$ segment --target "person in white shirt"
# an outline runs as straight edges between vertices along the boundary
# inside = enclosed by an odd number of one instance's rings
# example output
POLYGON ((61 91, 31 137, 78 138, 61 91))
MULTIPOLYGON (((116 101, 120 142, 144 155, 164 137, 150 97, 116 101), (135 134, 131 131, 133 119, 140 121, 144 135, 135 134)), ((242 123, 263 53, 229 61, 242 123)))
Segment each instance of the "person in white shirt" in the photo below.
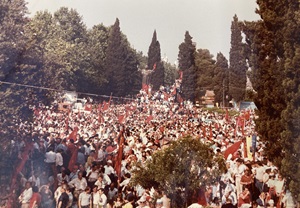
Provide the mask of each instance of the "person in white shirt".
POLYGON ((56 153, 54 151, 53 147, 50 147, 48 151, 45 154, 45 160, 44 160, 45 162, 48 166, 48 175, 55 175, 57 174, 56 167, 56 153))
POLYGON ((74 198, 78 199, 79 194, 83 192, 86 188, 87 186, 87 182, 85 178, 83 178, 83 172, 79 171, 81 172, 78 172, 78 178, 76 178, 70 181, 69 184, 70 187, 75 188, 74 193, 74 198))
POLYGON ((100 193, 98 191, 98 186, 94 185, 92 191, 91 195, 92 199, 92 207, 95 208, 99 208, 100 193))
POLYGON ((36 187, 40 188, 41 184, 38 171, 34 171, 34 172, 31 177, 26 181, 31 182, 32 186, 38 186, 36 187))
POLYGON ((258 167, 255 170, 255 177, 256 179, 255 186, 259 189, 260 193, 263 191, 263 176, 265 171, 265 167, 263 166, 261 162, 259 162, 257 163, 258 167))
POLYGON ((20 203, 21 203, 21 208, 29 208, 29 203, 31 198, 33 194, 33 193, 32 189, 31 184, 30 182, 26 182, 25 187, 25 189, 18 198, 20 203))
POLYGON ((107 165, 104 166, 105 171, 103 172, 109 176, 112 174, 116 175, 115 174, 115 171, 113 167, 112 166, 112 162, 113 161, 109 160, 107 161, 107 165))
POLYGON ((57 174, 58 187, 59 186, 62 184, 62 180, 63 181, 69 182, 69 177, 66 173, 68 172, 66 170, 62 170, 61 173, 57 174))
POLYGON ((101 208, 107 208, 107 197, 104 193, 104 189, 102 188, 100 188, 99 191, 100 196, 98 204, 99 204, 101 208))
POLYGON ((81 208, 89 208, 90 206, 91 199, 91 195, 90 191, 91 191, 90 187, 86 187, 84 192, 80 193, 78 200, 78 207, 81 208))
POLYGON ((61 168, 63 165, 63 159, 62 154, 61 154, 63 150, 59 149, 57 153, 56 154, 56 158, 55 162, 58 172, 60 172, 61 168))
POLYGON ((235 179, 235 183, 237 191, 237 195, 239 196, 242 191, 242 185, 240 181, 241 181, 241 177, 244 173, 244 169, 245 171, 247 167, 243 164, 243 159, 239 158, 236 161, 236 166, 234 170, 235 179))
POLYGON ((100 174, 98 177, 98 179, 95 183, 96 186, 98 186, 98 188, 104 188, 110 185, 111 183, 111 179, 105 174, 100 174))

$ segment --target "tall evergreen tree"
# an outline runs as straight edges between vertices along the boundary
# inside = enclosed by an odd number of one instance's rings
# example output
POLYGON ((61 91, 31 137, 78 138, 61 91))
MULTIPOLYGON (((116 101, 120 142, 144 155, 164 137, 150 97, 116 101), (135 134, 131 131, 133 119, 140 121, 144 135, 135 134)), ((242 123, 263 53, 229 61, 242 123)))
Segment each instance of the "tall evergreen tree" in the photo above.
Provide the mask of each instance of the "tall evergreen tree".
POLYGON ((216 59, 216 63, 215 65, 213 83, 214 83, 213 87, 214 87, 215 98, 215 102, 222 103, 222 106, 226 106, 226 95, 228 95, 228 62, 226 58, 222 53, 218 53, 216 59))
POLYGON ((192 37, 190 35, 188 31, 186 31, 185 36, 184 42, 179 45, 179 55, 178 53, 179 70, 183 70, 183 76, 182 80, 181 89, 184 99, 189 100, 193 102, 195 101, 196 79, 195 55, 196 49, 196 48, 192 41, 192 37))
POLYGON ((161 61, 161 53, 160 44, 158 40, 157 41, 157 36, 156 29, 153 34, 152 40, 148 51, 148 68, 153 70, 152 74, 151 75, 151 81, 150 81, 152 85, 154 90, 158 90, 160 86, 163 86, 164 84, 164 66, 162 62, 161 61))
POLYGON ((201 97, 205 95, 205 91, 208 90, 213 90, 213 79, 214 75, 215 61, 212 54, 210 54, 209 50, 205 49, 198 49, 195 55, 196 75, 196 82, 197 86, 196 89, 196 93, 197 97, 201 97))
POLYGON ((229 93, 230 95, 234 100, 236 102, 242 101, 244 99, 246 90, 246 80, 247 82, 246 75, 247 67, 245 55, 244 51, 244 47, 242 41, 241 28, 238 19, 237 15, 235 15, 232 22, 231 29, 231 44, 230 55, 229 60, 230 58, 229 77, 229 93))
MULTIPOLYGON (((141 76, 137 71, 138 62, 136 54, 132 51, 126 38, 121 32, 120 27, 119 19, 117 18, 113 26, 111 27, 108 39, 108 43, 106 52, 105 67, 105 75, 108 82, 106 86, 106 94, 112 94, 116 96, 125 96, 129 94, 133 94, 132 90, 137 91, 137 83, 141 83, 139 79, 141 80, 141 76), (133 78, 129 76, 134 75, 133 78), (133 85, 131 84, 136 83, 133 85)), ((139 84, 139 89, 141 87, 139 84)))
POLYGON ((257 12, 261 17, 262 20, 257 22, 246 22, 244 31, 246 35, 246 39, 251 49, 251 54, 249 58, 250 63, 253 70, 253 86, 257 93, 255 101, 258 108, 258 119, 256 120, 257 130, 265 144, 265 150, 267 157, 271 160, 278 166, 281 173, 287 180, 287 186, 293 194, 298 202, 300 201, 299 190, 299 154, 300 150, 299 141, 299 130, 300 116, 299 104, 300 100, 299 91, 300 80, 299 73, 300 57, 299 40, 299 3, 297 0, 285 1, 274 0, 270 1, 257 0, 258 6, 257 12))
POLYGON ((122 39, 121 35, 119 19, 117 18, 114 24, 111 28, 109 35, 108 41, 108 45, 106 53, 106 75, 108 82, 108 84, 106 88, 106 93, 108 94, 112 93, 117 96, 125 94, 124 89, 125 91, 125 83, 124 81, 125 77, 124 52, 125 52, 124 47, 122 43, 122 39))
POLYGON ((284 141, 285 141, 283 145, 284 157, 281 164, 281 171, 284 176, 286 176, 288 185, 290 190, 299 204, 300 200, 300 196, 299 192, 300 182, 299 178, 300 174, 300 166, 299 162, 300 154, 300 82, 300 27, 299 29, 300 22, 299 9, 300 11, 299 1, 293 0, 294 1, 289 1, 286 9, 283 33, 284 41, 284 55, 285 59, 284 66, 284 79, 282 80, 283 84, 286 106, 282 113, 282 122, 284 126, 284 130, 281 135, 284 141))

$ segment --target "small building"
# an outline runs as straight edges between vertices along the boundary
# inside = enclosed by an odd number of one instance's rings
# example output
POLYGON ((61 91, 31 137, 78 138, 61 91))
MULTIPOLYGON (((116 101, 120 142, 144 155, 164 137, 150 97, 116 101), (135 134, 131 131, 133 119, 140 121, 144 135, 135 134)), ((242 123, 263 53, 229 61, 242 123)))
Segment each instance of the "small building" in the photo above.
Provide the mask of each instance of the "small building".
POLYGON ((206 89, 205 94, 206 95, 202 96, 202 105, 206 106, 204 107, 208 107, 210 108, 214 107, 215 95, 214 91, 212 90, 207 90, 206 89))

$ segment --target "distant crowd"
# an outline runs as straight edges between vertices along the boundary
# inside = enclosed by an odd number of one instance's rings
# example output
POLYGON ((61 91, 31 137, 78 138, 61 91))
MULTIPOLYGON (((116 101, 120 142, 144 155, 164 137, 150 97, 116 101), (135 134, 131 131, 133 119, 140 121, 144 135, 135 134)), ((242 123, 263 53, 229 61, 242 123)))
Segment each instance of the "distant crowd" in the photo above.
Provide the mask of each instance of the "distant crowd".
MULTIPOLYGON (((250 147, 246 140, 254 134, 254 112, 248 109, 234 116, 212 112, 196 106, 189 102, 177 101, 176 85, 169 88, 162 87, 159 91, 151 93, 141 90, 136 99, 130 101, 125 104, 115 104, 113 99, 99 104, 88 98, 85 111, 75 110, 58 111, 56 105, 48 106, 40 104, 33 107, 35 118, 33 125, 33 133, 29 134, 34 143, 30 154, 30 159, 18 176, 17 180, 19 185, 15 192, 17 198, 15 207, 30 208, 64 208, 68 207, 91 208, 109 208, 150 207, 171 208, 171 199, 162 190, 148 189, 131 185, 132 170, 136 162, 144 163, 151 159, 152 153, 168 147, 169 143, 188 135, 211 145, 212 150, 217 154, 223 154, 226 160, 227 172, 223 174, 218 182, 207 187, 204 191, 205 200, 197 200, 189 207, 199 207, 203 206, 216 207, 280 207, 287 208, 296 206, 290 192, 286 189, 285 180, 277 169, 263 153, 263 145, 257 136, 256 147, 250 147), (230 147, 239 144, 231 154, 224 154, 230 147), (119 158, 121 145, 122 154, 119 158), (124 143, 120 144, 123 136, 124 143)), ((25 148, 25 136, 19 138, 15 144, 18 150, 19 160, 24 160, 22 154, 25 148)), ((21 132, 29 123, 21 123, 18 127, 21 132)))

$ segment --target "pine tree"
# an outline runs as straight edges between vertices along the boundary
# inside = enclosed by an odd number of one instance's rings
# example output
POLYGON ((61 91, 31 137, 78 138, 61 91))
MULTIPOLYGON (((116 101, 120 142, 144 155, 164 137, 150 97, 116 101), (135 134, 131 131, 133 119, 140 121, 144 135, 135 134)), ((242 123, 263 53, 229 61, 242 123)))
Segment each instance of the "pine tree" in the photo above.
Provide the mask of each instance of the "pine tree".
POLYGON ((213 80, 214 84, 215 102, 222 103, 222 106, 226 106, 226 96, 228 93, 228 62, 226 58, 222 53, 218 53, 216 58, 216 62, 214 72, 214 78, 213 80))
POLYGON ((246 59, 244 53, 244 49, 242 41, 241 29, 239 24, 238 17, 235 15, 232 22, 231 29, 231 46, 230 53, 229 82, 229 92, 230 96, 234 99, 235 102, 239 102, 243 100, 245 96, 246 88, 246 72, 247 68, 246 59))
POLYGON ((195 100, 196 80, 195 54, 196 48, 192 41, 192 37, 190 35, 188 31, 186 31, 185 36, 184 42, 179 45, 179 53, 178 55, 179 69, 183 71, 183 75, 181 87, 182 94, 184 99, 187 100, 191 100, 193 103, 195 100))
POLYGON ((160 86, 163 86, 164 84, 164 67, 162 62, 161 61, 161 53, 160 44, 158 40, 157 41, 157 36, 156 29, 153 34, 152 40, 148 51, 148 68, 153 70, 152 74, 151 75, 151 81, 150 81, 153 87, 153 90, 158 90, 160 86))

